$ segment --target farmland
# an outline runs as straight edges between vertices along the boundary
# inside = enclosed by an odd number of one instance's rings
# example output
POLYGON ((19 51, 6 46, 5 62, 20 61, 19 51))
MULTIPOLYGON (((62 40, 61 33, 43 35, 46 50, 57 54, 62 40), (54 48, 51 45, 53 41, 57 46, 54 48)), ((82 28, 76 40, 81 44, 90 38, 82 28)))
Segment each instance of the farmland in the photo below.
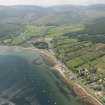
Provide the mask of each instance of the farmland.
MULTIPOLYGON (((56 54, 56 57, 62 61, 69 69, 70 70, 78 76, 80 82, 81 81, 86 86, 90 87, 91 91, 96 94, 98 94, 100 91, 101 95, 98 98, 99 98, 104 101, 105 99, 103 98, 105 89, 105 44, 99 43, 94 43, 87 41, 80 41, 77 39, 71 39, 67 37, 61 36, 63 37, 59 38, 53 39, 53 47, 56 54)), ((97 95, 95 96, 97 97, 97 95)))

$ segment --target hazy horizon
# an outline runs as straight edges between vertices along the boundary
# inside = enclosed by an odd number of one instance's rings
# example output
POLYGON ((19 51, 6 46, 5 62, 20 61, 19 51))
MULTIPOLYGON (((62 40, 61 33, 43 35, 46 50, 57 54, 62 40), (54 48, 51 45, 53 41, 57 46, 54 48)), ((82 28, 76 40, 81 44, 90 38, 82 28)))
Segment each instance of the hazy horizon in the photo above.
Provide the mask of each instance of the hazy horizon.
POLYGON ((88 5, 101 4, 105 4, 105 0, 100 0, 102 1, 98 0, 7 0, 9 1, 5 0, 0 0, 0 5, 6 6, 19 5, 28 5, 43 6, 47 6, 62 5, 88 5))
POLYGON ((15 6, 33 6, 44 7, 48 7, 61 6, 88 6, 101 5, 105 5, 105 4, 100 4, 102 3, 98 4, 99 3, 95 4, 89 4, 85 5, 81 4, 61 4, 49 5, 39 5, 35 4, 37 5, 29 4, 19 4, 7 5, 0 4, 0 6, 4 6, 8 7, 15 6))

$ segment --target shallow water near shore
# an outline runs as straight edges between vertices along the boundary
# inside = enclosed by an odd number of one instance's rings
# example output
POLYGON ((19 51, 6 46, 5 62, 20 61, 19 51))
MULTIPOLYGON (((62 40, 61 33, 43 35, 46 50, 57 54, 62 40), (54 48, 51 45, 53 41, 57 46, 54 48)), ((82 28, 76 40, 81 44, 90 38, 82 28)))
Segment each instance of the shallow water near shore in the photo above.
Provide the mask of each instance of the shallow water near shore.
POLYGON ((11 48, 5 47, 7 48, 0 48, 1 52, 0 50, 0 105, 88 105, 82 101, 79 97, 76 97, 72 91, 72 90, 68 89, 68 86, 60 80, 50 65, 46 64, 46 63, 44 60, 37 52, 27 51, 20 48, 11 48))

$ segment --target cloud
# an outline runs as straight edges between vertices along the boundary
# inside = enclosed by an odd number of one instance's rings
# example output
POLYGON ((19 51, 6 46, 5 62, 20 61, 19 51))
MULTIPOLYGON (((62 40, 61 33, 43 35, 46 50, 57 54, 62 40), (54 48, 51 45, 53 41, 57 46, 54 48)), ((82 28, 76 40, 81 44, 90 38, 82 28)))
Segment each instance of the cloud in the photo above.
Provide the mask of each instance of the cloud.
POLYGON ((19 4, 30 5, 44 5, 42 6, 51 5, 56 5, 63 4, 61 5, 66 4, 74 4, 79 5, 77 4, 81 5, 94 4, 101 3, 99 4, 105 3, 105 0, 0 0, 0 5, 15 5, 19 4))

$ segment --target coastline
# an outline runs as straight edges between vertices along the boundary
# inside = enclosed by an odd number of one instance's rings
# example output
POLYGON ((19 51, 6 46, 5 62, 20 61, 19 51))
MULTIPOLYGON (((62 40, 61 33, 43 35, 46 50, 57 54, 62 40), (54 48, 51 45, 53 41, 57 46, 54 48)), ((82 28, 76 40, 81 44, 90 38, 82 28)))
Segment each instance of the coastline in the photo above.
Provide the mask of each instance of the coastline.
MULTIPOLYGON (((62 72, 62 68, 64 68, 64 65, 57 60, 55 56, 51 54, 48 50, 43 50, 35 48, 24 48, 28 50, 36 51, 46 60, 48 60, 49 64, 50 62, 52 66, 53 64, 53 67, 56 71, 57 69, 57 71, 62 78, 67 84, 71 89, 71 85, 73 89, 73 90, 76 95, 80 97, 86 102, 90 105, 103 105, 100 101, 93 96, 84 89, 86 88, 84 88, 78 83, 74 82, 70 82, 70 81, 65 75, 63 70, 62 72)), ((72 79, 71 81, 73 81, 72 79)))
MULTIPOLYGON (((90 105, 103 105, 100 101, 93 96, 87 91, 86 90, 85 88, 75 81, 73 80, 69 80, 66 76, 64 72, 65 71, 65 67, 64 66, 66 65, 64 65, 58 60, 57 59, 51 52, 47 50, 39 49, 31 47, 27 48, 16 46, 11 46, 11 48, 19 49, 18 48, 25 50, 37 52, 41 55, 40 56, 44 57, 42 58, 44 59, 50 63, 54 69, 55 70, 57 71, 60 76, 69 87, 71 88, 72 85, 72 88, 75 94, 80 97, 87 103, 90 105), (63 71, 62 69, 63 67, 63 71)), ((8 46, 0 46, 1 47, 7 47, 8 49, 8 46)))

